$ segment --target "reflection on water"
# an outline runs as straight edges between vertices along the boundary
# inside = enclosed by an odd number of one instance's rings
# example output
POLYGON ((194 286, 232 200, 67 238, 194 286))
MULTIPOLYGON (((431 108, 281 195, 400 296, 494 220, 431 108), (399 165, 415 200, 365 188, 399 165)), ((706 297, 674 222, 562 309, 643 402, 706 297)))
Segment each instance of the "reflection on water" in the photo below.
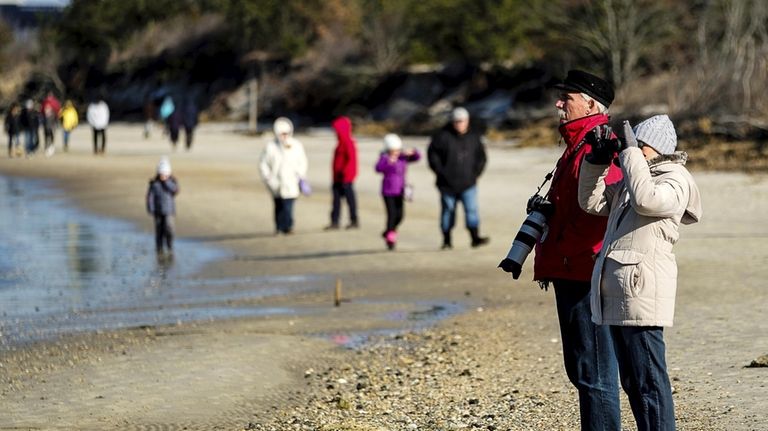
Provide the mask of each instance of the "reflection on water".
POLYGON ((69 265, 72 272, 78 279, 82 276, 97 272, 98 267, 96 258, 95 237, 91 227, 86 225, 85 226, 75 223, 67 223, 67 243, 66 247, 69 265))
POLYGON ((141 232, 129 223, 93 215, 80 210, 70 203, 62 193, 43 181, 0 177, 0 306, 0 347, 66 333, 124 327, 291 312, 285 309, 229 305, 231 301, 312 289, 313 283, 309 277, 270 277, 210 280, 192 277, 207 263, 227 257, 227 253, 216 248, 181 239, 177 241, 176 258, 158 257, 155 252, 153 234, 141 232))

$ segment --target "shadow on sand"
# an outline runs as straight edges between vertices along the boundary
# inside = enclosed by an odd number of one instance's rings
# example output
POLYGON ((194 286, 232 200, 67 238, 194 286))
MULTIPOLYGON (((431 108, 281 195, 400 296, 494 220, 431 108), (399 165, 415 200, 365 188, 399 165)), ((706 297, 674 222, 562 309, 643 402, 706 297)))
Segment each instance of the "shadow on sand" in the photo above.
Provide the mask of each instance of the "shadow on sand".
POLYGON ((398 251, 391 251, 383 248, 381 249, 375 249, 347 250, 317 252, 286 255, 264 256, 236 256, 234 260, 243 261, 287 261, 317 259, 323 259, 339 257, 386 254, 401 254, 418 253, 441 252, 441 250, 437 249, 406 250, 398 251))
POLYGON ((274 237, 276 236, 274 232, 250 232, 248 233, 243 233, 227 234, 207 236, 198 236, 186 237, 183 239, 197 242, 217 242, 230 241, 245 240, 267 238, 274 237))

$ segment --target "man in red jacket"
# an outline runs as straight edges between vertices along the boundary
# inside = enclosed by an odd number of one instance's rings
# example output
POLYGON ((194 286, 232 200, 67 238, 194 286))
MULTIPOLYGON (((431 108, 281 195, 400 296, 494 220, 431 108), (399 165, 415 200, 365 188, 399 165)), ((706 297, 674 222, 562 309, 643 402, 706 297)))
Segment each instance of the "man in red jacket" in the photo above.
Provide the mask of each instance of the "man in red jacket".
MULTIPOLYGON (((559 131, 566 147, 558 162, 547 198, 553 205, 554 211, 547 221, 548 230, 537 245, 534 267, 534 278, 544 287, 551 284, 554 288, 562 340, 565 368, 570 381, 578 389, 582 430, 621 430, 618 381, 618 368, 608 327, 592 324, 589 298, 591 277, 595 255, 599 252, 606 227, 606 219, 588 214, 581 209, 578 202, 578 180, 580 165, 585 155, 591 152, 591 140, 595 129, 608 124, 607 109, 615 95, 610 84, 597 76, 578 70, 570 70, 563 83, 555 85, 561 92, 555 105, 560 115, 559 131)), ((605 182, 612 183, 621 179, 620 169, 612 165, 605 182)))
POLYGON ((346 115, 337 118, 332 122, 332 126, 336 133, 338 141, 334 154, 332 169, 333 180, 332 191, 333 195, 331 216, 331 224, 324 229, 329 230, 339 229, 339 223, 341 208, 341 198, 345 197, 348 205, 350 221, 346 228, 351 229, 359 227, 355 196, 353 184, 357 174, 357 153, 355 140, 352 136, 352 122, 346 115))

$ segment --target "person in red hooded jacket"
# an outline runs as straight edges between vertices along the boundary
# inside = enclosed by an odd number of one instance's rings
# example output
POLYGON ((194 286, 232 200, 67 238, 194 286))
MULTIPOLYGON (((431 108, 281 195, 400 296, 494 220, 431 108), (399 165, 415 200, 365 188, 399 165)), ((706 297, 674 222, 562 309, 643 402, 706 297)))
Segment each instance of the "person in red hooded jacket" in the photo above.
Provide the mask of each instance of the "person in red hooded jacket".
MULTIPOLYGON (((570 70, 563 82, 554 86, 561 92, 555 105, 560 115, 559 131, 566 146, 557 164, 547 198, 554 210, 547 220, 547 230, 535 248, 534 277, 542 287, 553 285, 562 341, 562 347, 566 372, 571 383, 578 389, 582 430, 621 430, 618 378, 618 366, 608 326, 595 325, 591 320, 590 297, 591 277, 595 256, 600 251, 606 227, 606 219, 588 214, 579 207, 578 190, 580 166, 586 154, 589 158, 596 132, 604 133, 609 121, 607 110, 614 97, 613 87, 601 78, 579 70, 570 70)), ((621 180, 621 171, 612 164, 605 181, 610 184, 621 180)))
POLYGON ((332 191, 333 197, 332 201, 331 222, 325 229, 330 230, 339 229, 339 224, 341 212, 341 198, 345 197, 349 212, 349 224, 345 227, 349 229, 358 228, 359 224, 353 183, 357 175, 357 154, 356 143, 352 135, 352 122, 347 116, 341 116, 332 121, 332 126, 337 136, 337 145, 334 152, 332 167, 332 191))

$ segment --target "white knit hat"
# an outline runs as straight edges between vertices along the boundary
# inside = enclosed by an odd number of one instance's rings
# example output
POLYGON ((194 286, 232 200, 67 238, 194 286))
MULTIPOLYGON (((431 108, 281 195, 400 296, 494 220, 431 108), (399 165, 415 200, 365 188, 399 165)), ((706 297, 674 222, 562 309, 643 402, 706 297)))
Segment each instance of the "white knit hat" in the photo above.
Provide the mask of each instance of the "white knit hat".
POLYGON ((275 135, 280 136, 281 134, 285 134, 292 135, 293 133, 293 124, 288 118, 284 117, 279 117, 274 121, 273 127, 275 135))
POLYGON ((386 150, 391 151, 397 150, 401 150, 403 145, 402 146, 402 141, 398 135, 391 133, 384 136, 384 141, 386 150))
POLYGON ((651 117, 635 126, 634 130, 637 140, 651 147, 660 154, 671 154, 675 152, 677 142, 677 138, 674 126, 670 119, 667 115, 657 115, 651 117))
POLYGON ((468 110, 462 107, 456 107, 452 112, 451 119, 452 117, 452 121, 457 121, 468 120, 470 116, 468 110))
POLYGON ((169 157, 163 156, 157 166, 157 174, 164 175, 170 175, 172 171, 170 162, 168 158, 169 157))

